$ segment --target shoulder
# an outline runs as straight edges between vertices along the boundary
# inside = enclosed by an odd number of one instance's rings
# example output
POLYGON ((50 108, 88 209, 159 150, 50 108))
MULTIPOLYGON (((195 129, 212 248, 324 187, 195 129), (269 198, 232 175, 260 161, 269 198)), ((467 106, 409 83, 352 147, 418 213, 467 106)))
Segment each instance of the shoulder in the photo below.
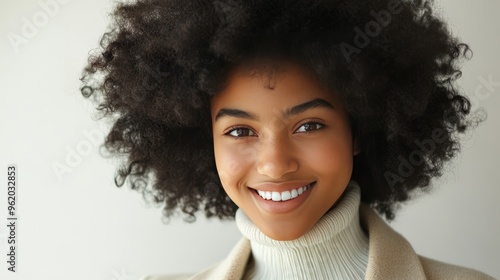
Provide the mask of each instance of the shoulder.
POLYGON ((446 263, 420 256, 419 255, 420 260, 425 272, 427 279, 455 279, 457 280, 462 279, 466 280, 471 279, 495 279, 479 271, 472 269, 446 263))
POLYGON ((388 225, 381 217, 366 204, 362 204, 360 208, 360 221, 362 226, 369 237, 369 259, 367 271, 367 279, 452 279, 456 280, 475 279, 495 279, 476 270, 449 264, 434 260, 418 255, 414 250, 410 243, 402 236, 388 225))
MULTIPOLYGON (((483 280, 495 279, 494 278, 475 270, 441 262, 417 255, 407 240, 388 225, 370 208, 366 205, 361 207, 360 222, 369 237, 369 254, 368 267, 366 273, 366 279, 427 279, 431 280, 435 279, 466 280, 472 279, 483 280)), ((168 280, 235 279, 241 279, 244 273, 245 267, 251 252, 250 243, 247 239, 243 237, 223 261, 197 274, 185 275, 159 276, 152 276, 141 279, 144 280, 168 280)))

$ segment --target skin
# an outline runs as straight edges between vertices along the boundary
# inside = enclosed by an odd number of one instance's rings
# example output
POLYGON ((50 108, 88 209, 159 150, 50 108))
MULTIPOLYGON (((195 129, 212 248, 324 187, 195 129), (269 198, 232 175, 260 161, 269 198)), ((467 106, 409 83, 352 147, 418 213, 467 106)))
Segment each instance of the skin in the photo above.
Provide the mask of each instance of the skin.
POLYGON ((235 71, 229 79, 227 88, 212 99, 211 113, 216 164, 221 182, 227 194, 247 215, 266 236, 276 240, 292 240, 300 237, 313 227, 318 221, 340 198, 347 186, 352 174, 354 149, 352 135, 347 113, 336 96, 323 90, 299 68, 289 64, 274 80, 273 88, 266 87, 266 80, 258 75, 249 75, 240 70, 235 71), (290 211, 276 213, 262 206, 262 198, 257 195, 255 189, 263 188, 267 190, 275 188, 280 191, 312 182, 316 182, 304 200, 290 211), (302 111, 284 115, 289 109, 313 100, 324 100, 302 111))

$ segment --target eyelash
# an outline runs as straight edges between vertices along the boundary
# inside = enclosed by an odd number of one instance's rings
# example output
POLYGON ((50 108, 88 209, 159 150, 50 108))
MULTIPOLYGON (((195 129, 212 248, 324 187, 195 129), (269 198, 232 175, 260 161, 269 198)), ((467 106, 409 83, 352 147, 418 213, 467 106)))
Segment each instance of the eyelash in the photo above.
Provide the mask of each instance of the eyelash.
POLYGON ((239 136, 235 136, 231 135, 231 133, 237 130, 242 130, 251 131, 255 134, 252 130, 246 127, 240 126, 233 126, 235 127, 230 127, 227 132, 224 133, 224 137, 225 136, 232 138, 237 139, 245 137, 252 137, 255 135, 239 136))
MULTIPOLYGON (((246 137, 253 137, 257 134, 250 129, 250 128, 242 126, 233 126, 235 127, 230 127, 223 135, 231 138, 238 139, 246 137), (255 135, 236 136, 230 134, 233 132, 237 130, 245 130, 254 134, 255 135)), ((324 129, 326 126, 320 122, 308 120, 299 125, 299 127, 294 131, 297 131, 305 125, 315 125, 316 127, 314 130, 310 131, 298 132, 301 133, 306 133, 306 134, 319 130, 324 129)))

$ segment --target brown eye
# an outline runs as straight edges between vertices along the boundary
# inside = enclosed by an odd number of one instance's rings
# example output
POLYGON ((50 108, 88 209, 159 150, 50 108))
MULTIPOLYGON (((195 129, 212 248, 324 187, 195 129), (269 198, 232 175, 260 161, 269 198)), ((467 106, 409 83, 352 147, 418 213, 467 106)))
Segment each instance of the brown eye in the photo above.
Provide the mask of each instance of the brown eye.
POLYGON ((255 133, 249 129, 247 128, 240 127, 231 130, 226 133, 225 134, 225 135, 236 138, 243 137, 251 136, 255 136, 255 133))
POLYGON ((321 124, 316 122, 309 122, 301 125, 296 131, 296 132, 301 133, 309 132, 317 130, 324 128, 324 125, 321 124))

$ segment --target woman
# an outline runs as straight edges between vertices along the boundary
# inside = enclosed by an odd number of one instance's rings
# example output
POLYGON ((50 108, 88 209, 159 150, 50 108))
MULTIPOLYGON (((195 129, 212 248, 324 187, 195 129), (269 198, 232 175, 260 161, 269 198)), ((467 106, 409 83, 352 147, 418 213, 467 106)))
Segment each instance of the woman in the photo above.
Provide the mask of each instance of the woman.
MULTIPOLYGON (((460 151, 456 136, 471 127, 470 103, 454 84, 460 73, 458 61, 470 57, 470 49, 449 33, 444 22, 434 15, 431 1, 163 1, 148 1, 119 5, 115 12, 115 29, 102 39, 103 54, 92 57, 84 73, 82 94, 94 96, 105 115, 113 117, 114 125, 106 140, 106 147, 112 152, 128 154, 127 164, 119 170, 116 182, 121 187, 128 180, 132 188, 148 193, 158 202, 165 202, 164 213, 168 218, 178 209, 193 218, 197 210, 203 210, 207 217, 234 218, 244 237, 223 262, 196 275, 178 276, 192 279, 492 279, 480 272, 435 261, 417 255, 406 240, 385 224, 374 210, 392 220, 398 204, 408 200, 415 191, 429 189, 432 178, 440 176, 443 165, 460 151)), ((171 279, 159 276, 147 279, 171 279)))

